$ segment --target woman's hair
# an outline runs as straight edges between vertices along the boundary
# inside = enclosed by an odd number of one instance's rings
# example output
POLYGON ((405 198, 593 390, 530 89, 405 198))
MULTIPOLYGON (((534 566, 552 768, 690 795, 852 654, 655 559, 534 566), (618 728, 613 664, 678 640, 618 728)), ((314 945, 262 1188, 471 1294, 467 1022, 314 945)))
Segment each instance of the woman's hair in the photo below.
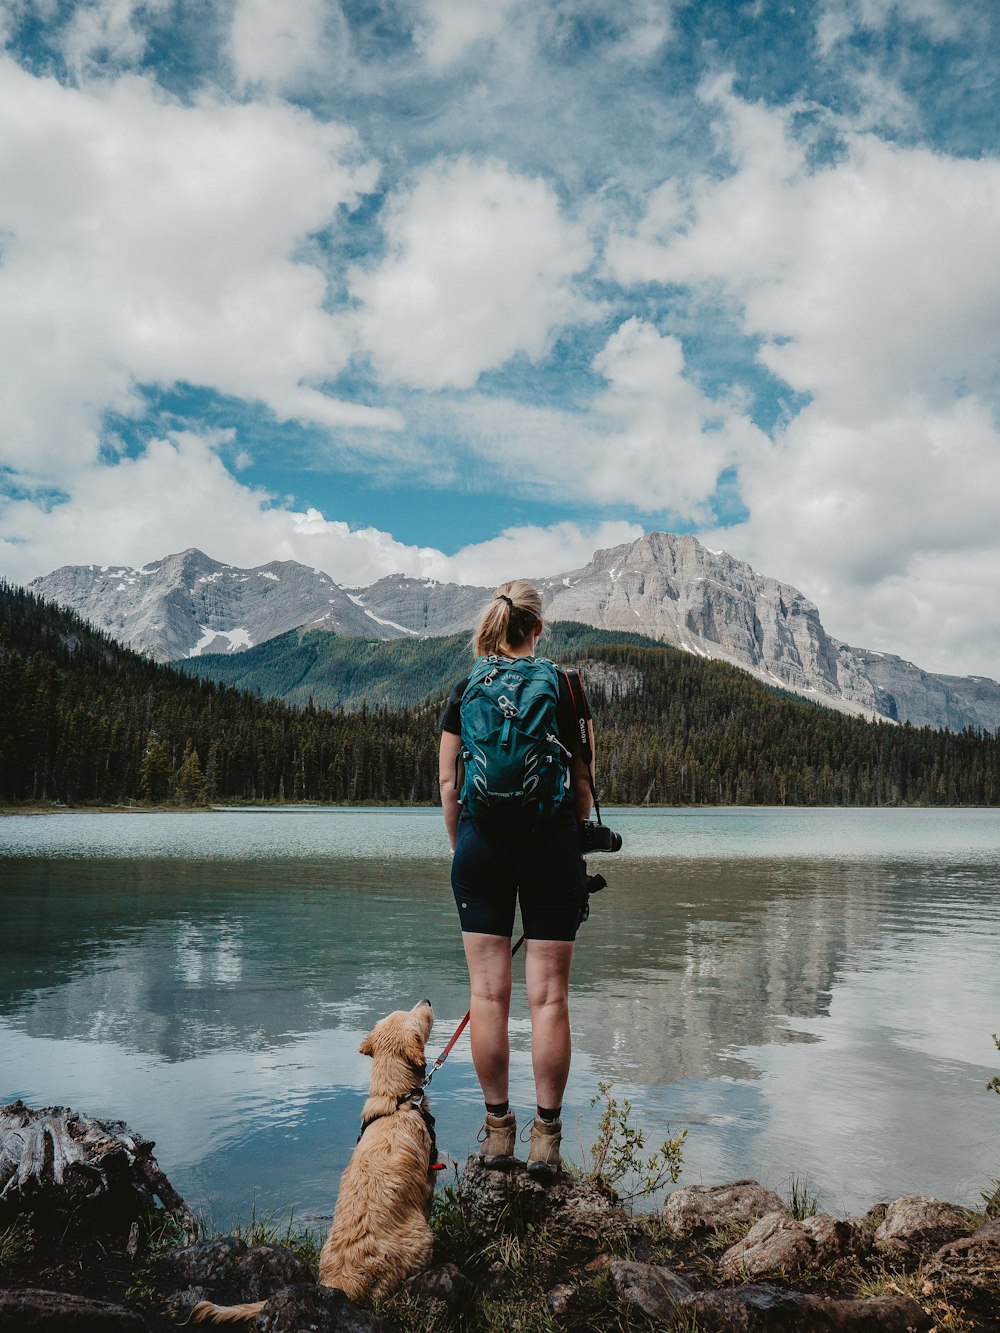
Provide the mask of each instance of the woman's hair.
POLYGON ((477 657, 499 654, 504 645, 517 649, 530 637, 541 618, 541 598, 536 589, 526 581, 516 579, 501 584, 496 590, 494 597, 484 610, 472 641, 473 648, 477 657))

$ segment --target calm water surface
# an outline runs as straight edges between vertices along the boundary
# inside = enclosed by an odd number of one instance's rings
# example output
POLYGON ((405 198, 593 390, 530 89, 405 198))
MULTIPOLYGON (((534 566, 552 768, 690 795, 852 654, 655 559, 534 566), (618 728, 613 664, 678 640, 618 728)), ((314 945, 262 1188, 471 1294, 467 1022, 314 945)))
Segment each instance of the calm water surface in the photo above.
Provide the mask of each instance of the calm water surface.
MULTIPOLYGON (((581 931, 573 975, 574 1064, 566 1102, 564 1148, 578 1160, 593 1137, 597 1080, 609 1078, 653 1134, 667 1121, 688 1126, 683 1184, 756 1176, 781 1191, 805 1177, 825 1208, 845 1213, 909 1191, 971 1203, 1000 1169, 1000 1104, 983 1086, 1000 1064, 989 1034, 1000 1029, 1000 811, 816 811, 756 809, 611 813, 627 844, 621 855, 594 859, 611 882, 581 931)), ((277 811, 12 817, 0 820, 0 1101, 55 1102, 126 1121, 156 1141, 159 1162, 186 1199, 221 1225, 255 1207, 308 1221, 327 1216, 356 1132, 370 1064, 356 1049, 364 1033, 383 1014, 428 994, 438 1015, 430 1053, 443 1045, 467 1007, 467 979, 448 881, 449 857, 439 811, 284 809, 277 811)), ((465 1037, 433 1084, 440 1145, 456 1161, 473 1149, 482 1112, 465 1037)), ((524 995, 516 995, 512 1023, 512 1100, 524 1119, 533 1101, 524 995)))

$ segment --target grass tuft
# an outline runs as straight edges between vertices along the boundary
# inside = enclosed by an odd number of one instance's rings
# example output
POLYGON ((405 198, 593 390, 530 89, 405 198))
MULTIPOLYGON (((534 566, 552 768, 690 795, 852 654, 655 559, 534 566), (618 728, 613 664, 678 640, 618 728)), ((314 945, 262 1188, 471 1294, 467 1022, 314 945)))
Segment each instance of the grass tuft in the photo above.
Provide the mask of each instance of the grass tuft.
POLYGON ((789 1211, 792 1217, 798 1220, 804 1220, 817 1214, 818 1210, 818 1195, 810 1192, 808 1178, 793 1175, 790 1179, 787 1197, 789 1211))
POLYGON ((935 1321, 935 1333, 975 1333, 977 1325, 953 1304, 945 1288, 928 1280, 922 1266, 910 1271, 888 1265, 865 1273, 856 1283, 855 1294, 860 1299, 870 1299, 885 1296, 900 1295, 908 1297, 921 1306, 935 1321))
POLYGON ((252 1198, 248 1219, 238 1217, 235 1223, 224 1231, 208 1220, 201 1228, 204 1240, 219 1236, 233 1236, 244 1241, 248 1247, 263 1245, 280 1245, 290 1250, 310 1266, 315 1275, 318 1271, 319 1254, 325 1237, 325 1232, 295 1227, 294 1212, 284 1216, 274 1212, 259 1214, 252 1198))
POLYGON ((22 1217, 17 1217, 10 1226, 0 1232, 0 1274, 18 1267, 29 1261, 35 1250, 35 1236, 30 1221, 22 1217))

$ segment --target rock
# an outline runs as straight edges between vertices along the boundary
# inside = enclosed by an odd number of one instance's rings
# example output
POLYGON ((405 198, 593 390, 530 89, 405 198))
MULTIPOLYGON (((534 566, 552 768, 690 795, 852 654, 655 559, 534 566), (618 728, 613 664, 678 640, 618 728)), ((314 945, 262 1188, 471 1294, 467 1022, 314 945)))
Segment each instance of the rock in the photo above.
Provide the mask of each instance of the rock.
POLYGON ((781 1213, 771 1213, 760 1219, 742 1239, 728 1249, 720 1259, 720 1268, 730 1274, 738 1273, 754 1278, 771 1272, 819 1269, 841 1257, 869 1249, 871 1242, 869 1235, 855 1224, 823 1214, 798 1220, 781 1213))
POLYGON ((584 1266, 587 1272, 597 1274, 605 1272, 615 1260, 615 1256, 606 1252, 601 1252, 588 1261, 584 1266))
POLYGON ((412 1277, 404 1284, 404 1291, 421 1300, 432 1300, 440 1302, 450 1310, 455 1311, 472 1296, 473 1286, 457 1266, 451 1262, 427 1270, 412 1277))
POLYGON ((950 1289, 977 1290, 984 1289, 995 1293, 1000 1304, 1000 1218, 995 1218, 983 1225, 973 1234, 945 1244, 933 1255, 926 1269, 926 1277, 930 1282, 943 1284, 950 1289))
POLYGON ((172 1292, 163 1299, 163 1311, 178 1323, 187 1323, 195 1305, 201 1301, 212 1300, 212 1295, 206 1287, 196 1286, 172 1292))
POLYGON ((765 1214, 788 1211, 778 1195, 753 1180, 743 1180, 719 1186, 692 1186, 674 1192, 667 1196, 664 1206, 664 1220, 671 1229, 678 1232, 716 1230, 731 1226, 749 1226, 765 1214))
POLYGON ((148 1325, 139 1314, 109 1303, 64 1293, 38 1289, 0 1290, 0 1328, 15 1333, 83 1333, 145 1333, 148 1325))
POLYGON ((163 1255, 151 1268, 151 1276, 162 1289, 174 1289, 206 1285, 211 1287, 228 1282, 236 1263, 248 1254, 248 1247, 242 1239, 235 1237, 223 1237, 195 1245, 176 1248, 163 1255))
POLYGON ((768 1286, 747 1285, 727 1290, 698 1293, 688 1305, 687 1314, 695 1319, 699 1329, 724 1331, 728 1333, 755 1333, 759 1330, 801 1330, 822 1328, 821 1324, 809 1323, 810 1298, 802 1294, 768 1286))
POLYGON ((593 1181, 575 1179, 564 1173, 545 1185, 532 1179, 521 1164, 509 1172, 488 1171, 476 1157, 470 1157, 458 1186, 460 1205, 476 1215, 477 1223, 490 1231, 513 1234, 526 1225, 544 1226, 554 1243, 575 1253, 577 1257, 598 1252, 612 1236, 626 1234, 630 1228, 629 1219, 601 1187, 593 1181))
POLYGON ((561 1283, 553 1287, 546 1295, 546 1305, 551 1314, 557 1318, 566 1316, 571 1309, 573 1298, 577 1290, 573 1283, 561 1283))
POLYGON ((875 1234, 875 1242, 882 1249, 901 1258, 918 1258, 968 1233, 968 1213, 953 1205, 923 1196, 903 1196, 888 1205, 885 1217, 875 1234))
POLYGON ((915 1302, 904 1296, 883 1297, 870 1300, 838 1300, 761 1285, 749 1285, 699 1294, 687 1305, 687 1314, 697 1320, 698 1327, 723 1333, 924 1333, 932 1328, 933 1320, 915 1302))
POLYGON ((270 1298, 259 1316, 255 1327, 256 1333, 389 1333, 388 1327, 384 1322, 355 1304, 339 1289, 322 1287, 314 1284, 301 1284, 288 1287, 270 1298))
POLYGON ((864 1300, 833 1300, 828 1303, 828 1313, 832 1320, 831 1328, 845 1330, 845 1333, 923 1333, 933 1327, 935 1321, 918 1303, 904 1295, 888 1295, 864 1300))
POLYGON ((236 1258, 229 1271, 228 1279, 240 1294, 242 1301, 264 1300, 281 1289, 296 1284, 303 1284, 315 1281, 315 1276, 308 1264, 287 1247, 276 1245, 259 1245, 251 1248, 244 1254, 236 1258))
POLYGON ((489 1266, 486 1274, 479 1284, 480 1290, 494 1297, 503 1297, 515 1291, 519 1284, 518 1277, 507 1264, 498 1259, 492 1262, 489 1266))
POLYGON ((630 1304, 636 1306, 651 1319, 668 1322, 677 1318, 694 1296, 694 1289, 673 1271, 663 1266, 617 1259, 608 1267, 608 1273, 619 1295, 630 1304))

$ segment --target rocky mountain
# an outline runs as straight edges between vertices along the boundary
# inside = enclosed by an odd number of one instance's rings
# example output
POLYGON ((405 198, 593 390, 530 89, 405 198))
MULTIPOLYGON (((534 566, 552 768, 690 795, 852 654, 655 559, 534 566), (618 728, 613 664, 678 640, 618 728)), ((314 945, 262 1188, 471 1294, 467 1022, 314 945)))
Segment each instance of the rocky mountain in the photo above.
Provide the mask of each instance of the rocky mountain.
MULTIPOLYGON (((1000 684, 987 678, 934 675, 896 656, 852 647, 826 634, 816 605, 795 588, 757 573, 749 564, 703 546, 694 536, 653 532, 625 545, 597 551, 586 566, 568 573, 537 579, 546 618, 647 634, 708 658, 723 659, 750 671, 766 683, 778 685, 847 711, 951 729, 1000 727, 1000 684)), ((449 633, 459 627, 451 613, 456 592, 476 594, 463 604, 469 626, 491 590, 438 585, 397 577, 383 580, 364 591, 365 606, 420 634, 449 633)))
POLYGON ((69 607, 125 645, 163 662, 209 653, 237 652, 304 625, 349 636, 387 638, 406 636, 410 632, 370 613, 327 575, 292 561, 273 562, 251 569, 239 569, 213 560, 192 548, 136 569, 118 566, 66 566, 32 582, 31 589, 47 600, 69 607))
POLYGON ((422 636, 448 635, 468 630, 476 624, 484 605, 493 595, 493 588, 411 579, 399 574, 383 578, 366 588, 351 589, 349 594, 370 613, 386 617, 390 623, 422 636))
MULTIPOLYGON (((631 543, 596 552, 586 567, 537 579, 547 619, 579 622, 602 629, 643 633, 705 657, 732 662, 763 680, 843 710, 935 727, 1000 729, 1000 684, 987 678, 934 675, 896 656, 852 647, 826 634, 817 607, 797 589, 763 575, 726 553, 711 551, 691 536, 653 532, 631 543)), ((376 639, 437 636, 465 631, 473 625, 492 589, 391 575, 365 588, 343 589, 324 574, 289 561, 243 570, 217 563, 195 550, 136 569, 67 566, 31 584, 40 595, 72 607, 117 639, 163 660, 240 650, 295 628, 325 628, 342 635, 376 639)))

